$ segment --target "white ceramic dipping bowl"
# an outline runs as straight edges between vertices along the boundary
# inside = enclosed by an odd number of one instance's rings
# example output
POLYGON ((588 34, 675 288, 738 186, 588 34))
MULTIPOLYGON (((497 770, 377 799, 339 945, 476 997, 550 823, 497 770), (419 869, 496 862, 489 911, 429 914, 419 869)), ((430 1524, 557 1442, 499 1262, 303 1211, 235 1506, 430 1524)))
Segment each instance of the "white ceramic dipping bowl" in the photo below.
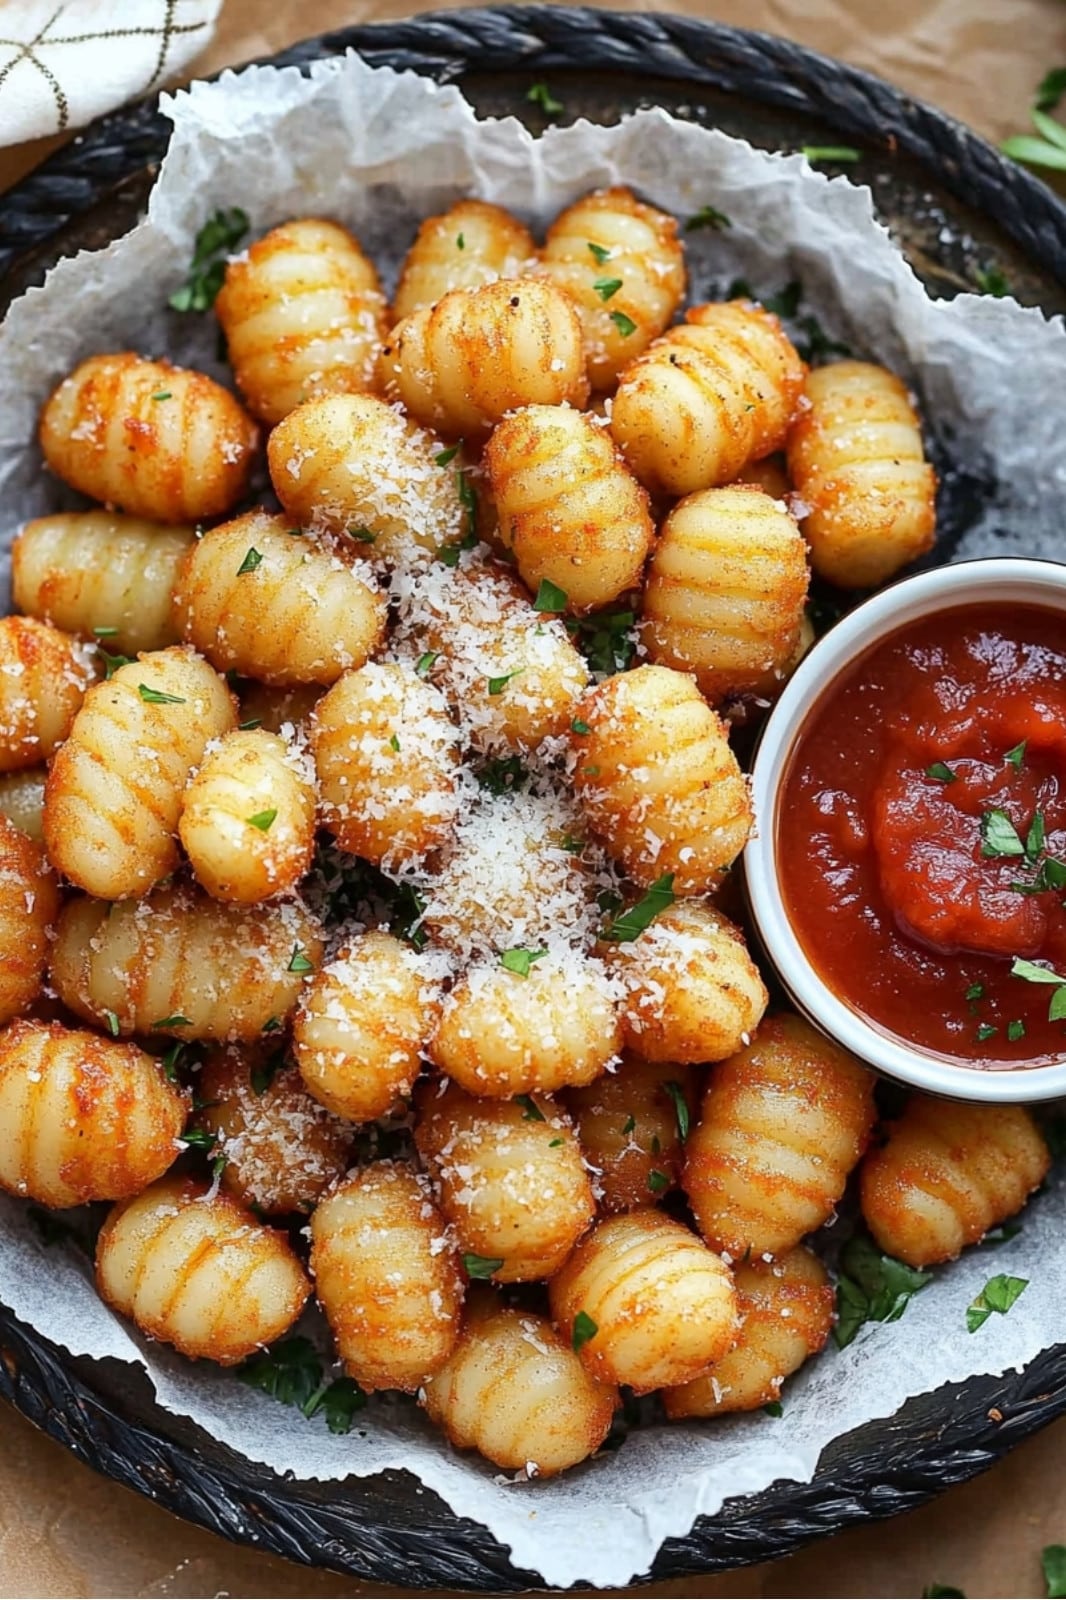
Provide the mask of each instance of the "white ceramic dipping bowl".
POLYGON ((780 889, 776 864, 777 809, 792 750, 809 714, 837 677, 882 641, 916 620, 972 604, 1034 605, 1062 614, 1066 646, 1066 565, 1025 558, 990 558, 946 566, 900 581, 859 605, 810 650, 786 686, 765 725, 756 755, 752 779, 757 831, 744 852, 746 887, 753 921, 767 956, 797 1008, 821 1030, 882 1073, 926 1091, 959 1099, 992 1103, 1038 1102, 1066 1095, 1066 1040, 1061 1061, 1046 1065, 1005 1070, 976 1069, 911 1045, 873 1024, 830 991, 808 959, 790 923, 780 889))

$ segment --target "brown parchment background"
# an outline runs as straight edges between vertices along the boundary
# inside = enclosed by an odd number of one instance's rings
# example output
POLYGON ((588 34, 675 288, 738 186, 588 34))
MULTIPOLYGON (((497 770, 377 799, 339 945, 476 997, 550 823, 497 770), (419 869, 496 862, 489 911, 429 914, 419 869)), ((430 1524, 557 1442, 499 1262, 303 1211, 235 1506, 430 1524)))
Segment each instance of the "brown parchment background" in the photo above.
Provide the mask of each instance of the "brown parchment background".
MULTIPOLYGON (((0 1600, 29 1595, 64 1597, 160 1596, 331 1597, 413 1593, 362 1586, 229 1545, 95 1475, 0 1402, 0 1600)), ((658 1596, 759 1597, 916 1597, 931 1583, 956 1586, 971 1597, 1044 1595, 1038 1554, 1045 1543, 1066 1543, 1066 1423, 1065 1419, 1016 1451, 985 1476, 906 1517, 839 1536, 791 1558, 712 1579, 700 1578, 630 1592, 658 1596)), ((995 140, 1024 127, 1034 85, 1050 66, 1066 65, 1066 0, 712 0, 674 0, 644 9, 686 13, 779 33, 878 73, 918 96, 937 103, 995 140)), ((420 9, 458 9, 444 1, 384 0, 227 0, 214 41, 195 64, 203 75, 279 49, 300 38, 352 23, 392 20, 420 9)), ((0 193, 52 149, 57 140, 0 150, 0 193)))

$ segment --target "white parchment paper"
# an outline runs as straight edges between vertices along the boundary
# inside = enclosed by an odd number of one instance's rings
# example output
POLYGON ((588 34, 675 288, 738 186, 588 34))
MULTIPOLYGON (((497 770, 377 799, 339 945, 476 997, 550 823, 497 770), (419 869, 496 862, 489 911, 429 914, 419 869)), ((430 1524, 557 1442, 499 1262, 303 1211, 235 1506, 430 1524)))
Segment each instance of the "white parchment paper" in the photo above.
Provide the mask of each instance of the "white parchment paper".
MULTIPOLYGON (((964 296, 951 303, 931 302, 874 215, 868 190, 812 171, 801 157, 772 155, 650 110, 609 129, 582 123, 533 139, 516 121, 479 122, 457 91, 350 59, 316 65, 307 79, 293 69, 251 68, 165 101, 176 129, 143 223, 104 250, 61 262, 44 285, 15 304, 0 331, 0 546, 24 519, 66 502, 66 493, 43 472, 34 436, 37 411, 51 388, 77 361, 94 352, 128 347, 193 363, 219 376, 213 319, 170 314, 166 297, 182 281, 199 225, 218 207, 243 205, 256 233, 297 214, 329 214, 350 225, 391 276, 420 219, 467 194, 502 202, 536 225, 593 186, 624 181, 683 218, 709 203, 732 219, 728 230, 687 235, 694 300, 740 274, 765 293, 796 277, 828 332, 906 374, 958 467, 1000 484, 958 553, 1066 553, 1066 330, 1006 300, 964 296)), ((981 1248, 939 1274, 896 1324, 867 1327, 843 1354, 831 1349, 787 1387, 781 1420, 762 1415, 638 1431, 617 1451, 549 1484, 505 1483, 485 1463, 450 1452, 409 1403, 375 1399, 350 1435, 338 1437, 222 1373, 195 1366, 143 1340, 99 1303, 78 1253, 41 1244, 20 1202, 0 1198, 0 1301, 73 1352, 143 1365, 164 1407, 192 1418, 216 1438, 276 1470, 328 1480, 407 1467, 462 1515, 482 1523, 549 1584, 621 1585, 646 1571, 660 1543, 732 1497, 783 1479, 807 1480, 829 1441, 871 1419, 891 1414, 910 1396, 971 1375, 1019 1368, 1066 1333, 1066 1185, 1055 1181, 1027 1212, 1023 1232, 1003 1248, 981 1248), (992 1316, 974 1336, 965 1332, 965 1309, 991 1275, 1002 1271, 1031 1280, 1009 1316, 992 1316)))

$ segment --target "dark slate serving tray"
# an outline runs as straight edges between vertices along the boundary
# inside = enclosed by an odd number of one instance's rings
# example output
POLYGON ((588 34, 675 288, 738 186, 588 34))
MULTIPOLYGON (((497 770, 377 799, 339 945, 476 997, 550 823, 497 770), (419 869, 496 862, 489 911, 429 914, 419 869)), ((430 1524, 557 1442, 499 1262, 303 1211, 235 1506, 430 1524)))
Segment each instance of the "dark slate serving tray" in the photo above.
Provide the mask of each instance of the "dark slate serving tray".
MULTIPOLYGON (((525 98, 531 83, 546 80, 565 107, 560 121, 582 116, 609 123, 642 106, 655 106, 775 149, 848 141, 864 152, 855 176, 871 185, 879 212, 933 295, 978 288, 982 271, 999 267, 1019 300, 1055 312, 1066 311, 1066 208, 1043 184, 952 119, 855 69, 778 38, 683 18, 540 6, 429 14, 398 24, 354 27, 303 42, 272 60, 301 66, 357 48, 374 64, 409 68, 461 86, 483 115, 519 114, 536 129, 545 119, 525 98)), ((0 1306, 0 1394, 89 1465, 227 1538, 374 1582, 502 1593, 537 1587, 537 1574, 512 1567, 505 1548, 402 1471, 340 1484, 291 1481, 250 1462, 156 1405, 144 1375, 119 1363, 76 1360, 0 1306)), ((985 1469, 1020 1440, 1066 1411, 1065 1343, 1044 1353, 1021 1374, 976 1378, 912 1400, 893 1418, 869 1424, 832 1444, 809 1485, 782 1482, 757 1495, 738 1498, 662 1547, 649 1576, 659 1580, 779 1557, 812 1540, 864 1521, 896 1514, 985 1469)), ((144 205, 170 131, 152 101, 101 118, 0 200, 0 311, 63 254, 104 244, 132 225, 144 205)))

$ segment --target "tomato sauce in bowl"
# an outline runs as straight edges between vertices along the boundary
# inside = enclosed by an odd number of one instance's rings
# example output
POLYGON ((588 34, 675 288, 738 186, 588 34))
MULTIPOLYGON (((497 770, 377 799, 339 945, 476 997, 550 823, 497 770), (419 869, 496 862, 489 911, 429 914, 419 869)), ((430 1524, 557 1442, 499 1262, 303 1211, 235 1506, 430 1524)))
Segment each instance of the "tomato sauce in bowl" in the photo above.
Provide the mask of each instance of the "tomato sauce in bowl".
POLYGON ((775 850, 778 881, 788 919, 809 963, 832 993, 876 1028, 918 1048, 976 1068, 1005 1069, 1066 1059, 1066 616, 1037 606, 967 604, 916 619, 890 635, 836 676, 813 706, 795 738, 777 798, 775 850))

